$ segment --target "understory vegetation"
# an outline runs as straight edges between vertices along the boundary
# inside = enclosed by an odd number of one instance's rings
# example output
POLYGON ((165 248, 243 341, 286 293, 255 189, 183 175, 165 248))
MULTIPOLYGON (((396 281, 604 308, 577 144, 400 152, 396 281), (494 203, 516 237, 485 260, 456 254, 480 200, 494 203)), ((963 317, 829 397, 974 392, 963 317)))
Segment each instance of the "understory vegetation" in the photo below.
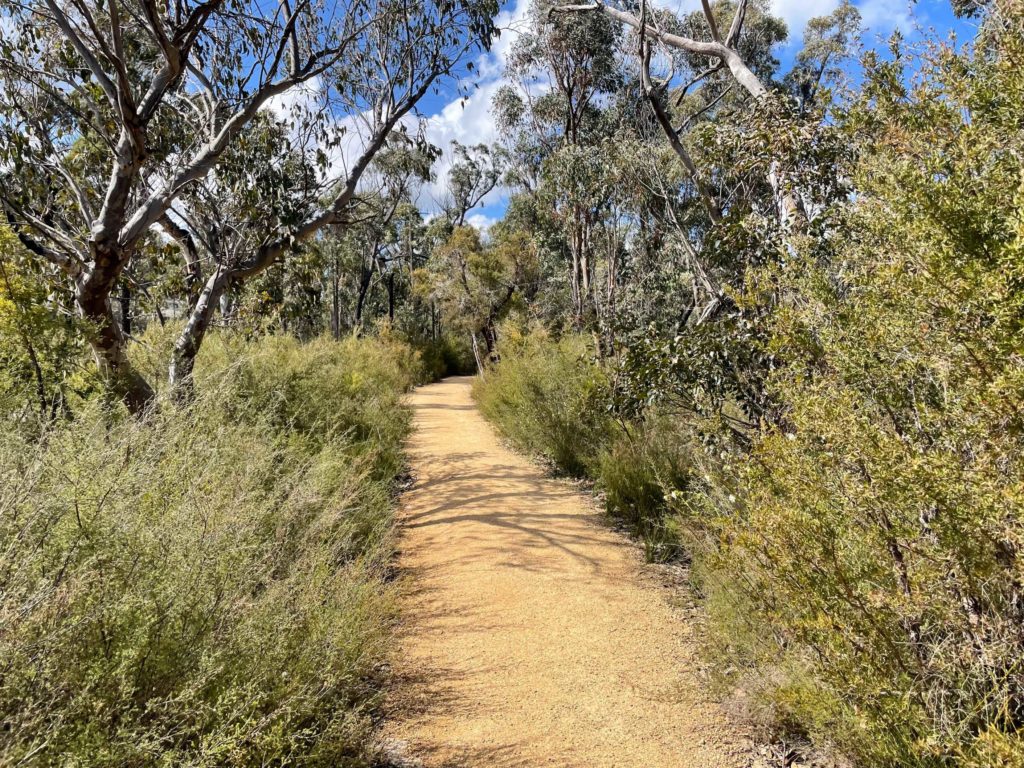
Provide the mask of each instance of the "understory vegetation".
POLYGON ((213 336, 197 374, 201 392, 188 407, 159 409, 145 423, 114 413, 100 401, 80 404, 71 422, 50 424, 34 435, 6 424, 0 444, 0 713, 0 762, 12 765, 363 765, 368 757, 368 736, 392 606, 384 579, 390 553, 394 480, 401 466, 400 444, 409 422, 399 398, 418 374, 416 355, 402 345, 371 340, 301 344, 284 336, 248 343, 230 335, 213 336))
POLYGON ((610 513, 643 537, 650 558, 689 561, 692 585, 706 612, 706 656, 725 697, 778 737, 805 742, 861 766, 1018 766, 1024 764, 1024 572, 1021 562, 1024 465, 1021 448, 1024 207, 1021 15, 1005 8, 972 50, 933 42, 911 52, 895 40, 889 56, 866 55, 863 85, 831 106, 832 126, 803 152, 842 150, 827 162, 850 189, 826 204, 800 233, 751 236, 757 213, 734 214, 739 230, 720 223, 718 238, 742 237, 754 254, 733 263, 711 310, 684 306, 684 322, 666 324, 644 306, 650 325, 614 322, 614 338, 551 322, 540 304, 507 320, 496 364, 475 387, 480 407, 508 438, 565 474, 593 479, 610 513))

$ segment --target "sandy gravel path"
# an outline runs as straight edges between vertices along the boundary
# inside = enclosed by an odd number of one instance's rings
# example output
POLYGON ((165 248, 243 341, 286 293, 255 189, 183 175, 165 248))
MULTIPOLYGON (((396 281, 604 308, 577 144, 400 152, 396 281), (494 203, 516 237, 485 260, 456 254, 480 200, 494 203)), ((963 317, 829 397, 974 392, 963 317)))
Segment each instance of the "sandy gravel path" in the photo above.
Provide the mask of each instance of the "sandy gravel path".
POLYGON ((728 768, 741 765, 743 750, 717 706, 704 697, 694 667, 693 639, 669 603, 667 591, 643 574, 637 549, 604 525, 590 502, 566 483, 548 478, 527 460, 503 448, 470 399, 470 378, 456 378, 419 389, 412 397, 416 416, 410 448, 415 484, 402 500, 399 566, 404 586, 402 627, 394 665, 396 681, 384 735, 401 764, 431 768, 563 766, 567 767, 728 768))

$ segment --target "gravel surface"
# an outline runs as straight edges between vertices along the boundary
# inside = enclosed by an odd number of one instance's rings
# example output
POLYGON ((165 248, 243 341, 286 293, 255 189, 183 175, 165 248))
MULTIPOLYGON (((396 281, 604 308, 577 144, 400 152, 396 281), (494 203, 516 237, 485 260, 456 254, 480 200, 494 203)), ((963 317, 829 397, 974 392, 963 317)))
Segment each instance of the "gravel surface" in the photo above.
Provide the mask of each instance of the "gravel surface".
POLYGON ((402 589, 402 613, 383 746, 391 765, 412 767, 505 766, 735 768, 747 762, 749 743, 731 729, 719 706, 706 696, 698 670, 692 629, 670 602, 671 592, 646 575, 636 547, 604 524, 593 503, 570 484, 546 477, 537 466, 502 446, 471 400, 469 378, 455 378, 419 389, 412 395, 416 425, 409 447, 415 483, 402 499, 399 566, 402 589))

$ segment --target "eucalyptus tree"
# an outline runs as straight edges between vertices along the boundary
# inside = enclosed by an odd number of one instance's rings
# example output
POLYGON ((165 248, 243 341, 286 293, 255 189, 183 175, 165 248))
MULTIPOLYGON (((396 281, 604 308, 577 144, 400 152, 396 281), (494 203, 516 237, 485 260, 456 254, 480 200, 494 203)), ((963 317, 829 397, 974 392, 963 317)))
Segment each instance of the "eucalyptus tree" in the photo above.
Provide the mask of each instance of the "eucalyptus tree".
POLYGON ((469 212, 482 204, 484 200, 501 182, 505 164, 505 154, 485 144, 466 146, 456 141, 451 144, 454 158, 448 173, 448 193, 443 207, 447 218, 453 227, 463 226, 469 212))
MULTIPOLYGON (((586 4, 555 6, 551 16, 596 13, 635 31, 639 38, 639 56, 644 89, 674 150, 700 186, 705 184, 681 137, 685 127, 674 126, 663 102, 663 92, 675 75, 674 71, 659 85, 651 78, 650 65, 655 46, 684 54, 692 74, 683 90, 727 71, 733 83, 750 98, 747 110, 771 109, 770 73, 759 67, 756 52, 768 50, 763 45, 752 48, 743 45, 745 25, 751 15, 765 16, 757 1, 745 0, 717 2, 702 0, 701 10, 682 23, 671 13, 650 11, 646 0, 641 1, 637 14, 597 1, 586 4)), ((775 195, 779 223, 783 230, 789 231, 802 226, 807 221, 802 202, 795 192, 782 164, 774 161, 765 177, 775 195)), ((721 214, 707 193, 703 197, 710 216, 716 219, 721 214)))
POLYGON ((826 117, 830 106, 824 87, 853 42, 858 19, 855 9, 843 2, 833 16, 812 22, 793 76, 783 81, 772 48, 787 37, 784 23, 772 16, 764 0, 702 2, 698 11, 678 16, 643 1, 608 6, 600 2, 552 8, 548 18, 554 27, 588 16, 614 21, 625 30, 618 49, 635 90, 646 107, 643 114, 624 110, 622 123, 632 120, 639 142, 651 141, 650 127, 662 135, 660 144, 674 153, 679 164, 666 163, 661 148, 618 138, 606 151, 624 161, 621 179, 642 189, 635 208, 637 234, 629 243, 634 253, 623 261, 624 288, 615 304, 629 316, 619 318, 636 353, 624 356, 628 384, 640 403, 665 386, 651 371, 672 371, 680 390, 713 392, 701 405, 713 411, 738 402, 752 424, 770 411, 764 384, 776 361, 765 347, 766 318, 781 297, 764 292, 750 302, 747 282, 755 266, 795 255, 824 221, 815 219, 844 195, 834 133, 826 117), (653 261, 637 249, 657 252, 653 261))
POLYGON ((573 309, 573 321, 578 329, 593 325, 597 311, 592 298, 595 269, 592 244, 593 231, 599 223, 600 201, 594 202, 595 178, 581 178, 595 168, 588 156, 593 155, 595 144, 607 131, 603 105, 623 82, 617 52, 620 34, 614 21, 599 15, 582 15, 565 18, 561 24, 551 24, 549 18, 553 6, 546 0, 535 0, 530 12, 531 29, 518 38, 508 59, 507 74, 511 82, 495 95, 495 109, 498 122, 509 136, 507 151, 515 167, 507 180, 515 186, 536 192, 553 178, 563 178, 568 182, 557 186, 567 195, 548 194, 548 205, 564 234, 564 249, 573 309))
POLYGON ((355 251, 357 282, 352 320, 354 329, 361 331, 364 321, 364 310, 374 280, 383 281, 387 289, 387 313, 390 319, 394 319, 396 278, 404 260, 411 267, 412 232, 421 222, 421 215, 415 203, 422 185, 433 178, 433 166, 441 152, 421 136, 413 138, 403 133, 398 135, 377 157, 371 167, 369 186, 373 193, 364 195, 360 209, 360 222, 354 229, 350 245, 355 251))
POLYGON ((238 291, 245 279, 236 268, 301 220, 322 190, 314 160, 296 149, 287 127, 264 110, 251 122, 244 142, 236 142, 222 156, 215 171, 187 187, 160 219, 158 226, 180 249, 187 313, 184 325, 176 336, 168 369, 169 385, 183 395, 189 391, 196 356, 218 306, 226 315, 230 290, 238 291))
POLYGON ((142 412, 154 397, 154 387, 129 364, 126 338, 111 309, 111 292, 138 249, 188 191, 217 168, 230 148, 244 144, 259 114, 278 103, 308 104, 291 113, 297 132, 318 139, 323 193, 244 257, 208 276, 190 313, 202 315, 226 280, 241 281, 261 272, 296 245, 309 240, 323 227, 347 220, 365 170, 392 132, 440 80, 454 74, 467 54, 490 43, 495 0, 416 2, 409 0, 282 0, 274 5, 247 0, 180 0, 164 6, 149 0, 0 0, 0 20, 6 31, 0 45, 0 201, 8 221, 24 245, 60 269, 73 284, 75 305, 90 329, 89 340, 100 371, 133 412, 142 412))
POLYGON ((427 264, 420 270, 417 282, 421 293, 440 308, 449 329, 469 336, 478 371, 484 374, 486 360, 493 360, 496 353, 497 323, 512 307, 517 296, 535 280, 537 272, 536 246, 528 234, 498 224, 489 242, 483 242, 479 232, 474 227, 464 226, 454 229, 446 240, 435 248, 427 264))

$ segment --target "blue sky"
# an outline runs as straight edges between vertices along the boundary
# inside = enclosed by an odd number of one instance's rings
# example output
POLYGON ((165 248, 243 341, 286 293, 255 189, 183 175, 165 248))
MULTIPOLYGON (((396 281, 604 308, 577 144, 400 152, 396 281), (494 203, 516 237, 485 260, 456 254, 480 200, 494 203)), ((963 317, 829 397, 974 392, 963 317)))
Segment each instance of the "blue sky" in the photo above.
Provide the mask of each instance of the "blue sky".
MULTIPOLYGON (((454 85, 436 95, 430 95, 421 105, 421 112, 427 119, 427 137, 446 152, 437 168, 438 180, 425 190, 421 198, 421 207, 428 213, 435 212, 444 196, 444 183, 451 141, 456 140, 464 144, 491 143, 498 138, 490 113, 490 99, 501 84, 504 61, 519 30, 523 29, 530 0, 506 0, 496 22, 503 32, 490 52, 477 60, 475 69, 478 74, 462 84, 472 89, 471 95, 464 102, 454 85)), ((953 17, 948 0, 920 0, 914 3, 903 0, 856 0, 855 4, 861 12, 865 28, 863 39, 865 46, 879 46, 896 28, 911 39, 922 29, 934 29, 941 37, 954 31, 965 40, 972 35, 970 25, 953 17)), ((772 0, 773 11, 786 21, 790 31, 790 41, 776 52, 784 67, 799 48, 803 30, 808 19, 828 13, 838 5, 839 0, 772 0)), ((470 222, 485 228, 502 216, 506 202, 504 191, 497 191, 488 198, 484 207, 474 212, 470 222)), ((700 8, 700 0, 654 0, 664 7, 680 13, 700 8)))

